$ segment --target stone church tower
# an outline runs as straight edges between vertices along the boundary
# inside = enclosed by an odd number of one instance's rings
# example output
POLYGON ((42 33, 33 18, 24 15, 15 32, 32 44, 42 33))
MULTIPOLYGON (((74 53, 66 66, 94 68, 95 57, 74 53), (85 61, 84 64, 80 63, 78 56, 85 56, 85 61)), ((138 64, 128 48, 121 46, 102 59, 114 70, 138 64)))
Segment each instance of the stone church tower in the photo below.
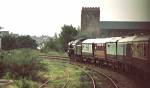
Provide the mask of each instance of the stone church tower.
POLYGON ((88 33, 91 37, 96 37, 100 36, 100 25, 99 27, 100 19, 100 8, 98 7, 82 7, 81 16, 81 31, 88 33))

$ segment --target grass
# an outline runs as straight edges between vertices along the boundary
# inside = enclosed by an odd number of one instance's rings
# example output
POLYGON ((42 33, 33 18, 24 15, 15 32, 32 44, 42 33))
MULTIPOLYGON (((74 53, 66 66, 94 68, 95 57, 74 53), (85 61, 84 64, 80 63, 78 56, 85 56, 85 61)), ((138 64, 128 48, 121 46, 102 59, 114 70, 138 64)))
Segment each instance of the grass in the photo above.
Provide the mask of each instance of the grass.
POLYGON ((47 70, 47 66, 43 61, 42 59, 38 57, 38 53, 34 50, 28 49, 18 49, 16 50, 4 51, 0 53, 0 64, 1 78, 7 79, 11 79, 15 81, 18 87, 19 88, 34 88, 31 86, 33 86, 31 82, 35 80, 38 76, 38 72, 42 71, 46 71, 47 70), (25 87, 20 87, 23 86, 25 87))
POLYGON ((41 70, 46 70, 46 68, 45 64, 42 63, 42 59, 38 58, 38 57, 37 53, 36 53, 30 49, 23 49, 19 50, 14 50, 6 52, 3 52, 2 56, 1 54, 2 59, 1 57, 0 61, 3 66, 2 70, 4 70, 4 73, 9 73, 11 78, 16 78, 14 79, 21 78, 29 78, 27 79, 31 78, 32 79, 35 75, 36 77, 36 73, 41 70))
POLYGON ((82 71, 76 67, 72 65, 69 64, 69 62, 63 61, 51 60, 47 63, 49 64, 49 69, 50 67, 49 72, 50 70, 49 75, 51 75, 50 79, 51 77, 51 80, 49 82, 49 87, 52 88, 59 88, 63 86, 67 81, 67 72, 68 72, 70 77, 69 78, 69 79, 71 82, 70 88, 79 88, 80 86, 80 75, 82 71))
POLYGON ((51 50, 46 53, 45 54, 44 52, 39 54, 43 55, 56 56, 58 56, 67 57, 67 53, 63 52, 59 52, 52 50, 51 50))
POLYGON ((67 54, 63 52, 61 52, 51 51, 46 54, 53 56, 58 56, 67 57, 67 54))
MULTIPOLYGON (((20 50, 5 51, 1 53, 0 58, 0 67, 3 74, 1 74, 1 78, 14 80, 14 83, 4 88, 38 88, 39 85, 43 83, 43 80, 48 79, 46 78, 50 79, 48 86, 50 88, 59 88, 61 87, 67 82, 68 78, 66 73, 67 71, 70 75, 70 77, 69 79, 71 82, 70 88, 80 88, 80 76, 82 72, 82 71, 75 66, 70 64, 66 61, 48 60, 43 59, 38 57, 41 53, 38 51, 33 50, 29 49, 18 49, 20 50)), ((48 55, 57 56, 65 56, 65 54, 63 53, 52 51, 48 53, 48 55)))

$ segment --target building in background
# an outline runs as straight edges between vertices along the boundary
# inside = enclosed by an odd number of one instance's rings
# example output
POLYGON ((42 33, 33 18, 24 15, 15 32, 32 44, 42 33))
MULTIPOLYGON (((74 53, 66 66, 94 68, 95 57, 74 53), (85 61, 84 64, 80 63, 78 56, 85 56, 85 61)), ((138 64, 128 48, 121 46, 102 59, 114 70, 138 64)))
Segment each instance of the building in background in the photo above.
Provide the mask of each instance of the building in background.
POLYGON ((0 31, 0 52, 2 49, 2 42, 1 41, 3 36, 5 36, 9 35, 9 31, 0 31))
POLYGON ((98 7, 82 7, 81 16, 81 31, 86 32, 93 37, 97 37, 100 35, 99 28, 100 30, 99 26, 100 14, 100 8, 98 7))
POLYGON ((92 36, 93 37, 104 37, 119 36, 136 35, 140 35, 144 34, 142 35, 150 34, 150 22, 142 22, 126 21, 100 21, 100 8, 98 7, 83 7, 81 13, 81 31, 85 32, 92 36))
POLYGON ((9 31, 0 31, 0 35, 1 37, 9 35, 9 31))
POLYGON ((126 21, 100 21, 100 25, 99 23, 101 34, 100 32, 101 37, 107 37, 116 36, 120 36, 135 35, 145 35, 150 34, 150 22, 142 22, 126 21))
POLYGON ((36 40, 36 42, 38 45, 37 49, 39 49, 39 50, 43 48, 45 43, 48 42, 50 37, 49 36, 45 36, 43 35, 41 36, 31 36, 32 39, 36 40))

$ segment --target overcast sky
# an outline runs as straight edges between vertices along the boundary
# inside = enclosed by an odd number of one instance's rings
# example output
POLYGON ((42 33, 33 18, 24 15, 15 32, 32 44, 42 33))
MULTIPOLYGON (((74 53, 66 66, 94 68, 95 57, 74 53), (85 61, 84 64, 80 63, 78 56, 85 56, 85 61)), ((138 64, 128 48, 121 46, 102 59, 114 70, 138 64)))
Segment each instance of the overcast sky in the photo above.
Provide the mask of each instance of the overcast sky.
POLYGON ((80 22, 81 8, 84 7, 89 6, 100 7, 101 13, 100 21, 150 21, 150 9, 149 11, 150 5, 150 0, 0 0, 0 26, 4 27, 5 28, 1 30, 7 30, 11 32, 20 34, 37 35, 46 35, 53 36, 55 32, 56 33, 59 33, 63 25, 66 24, 70 25, 71 24, 76 27, 80 26, 80 22))

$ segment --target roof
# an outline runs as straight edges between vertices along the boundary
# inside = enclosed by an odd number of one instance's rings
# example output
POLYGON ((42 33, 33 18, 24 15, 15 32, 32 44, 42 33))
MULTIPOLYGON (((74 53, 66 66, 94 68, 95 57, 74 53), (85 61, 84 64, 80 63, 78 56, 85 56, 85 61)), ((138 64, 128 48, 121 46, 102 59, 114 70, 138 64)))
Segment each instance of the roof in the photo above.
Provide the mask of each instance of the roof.
POLYGON ((150 22, 136 22, 130 21, 132 22, 128 21, 100 21, 100 29, 132 29, 130 30, 135 29, 142 30, 140 29, 144 30, 142 29, 150 30, 150 22))
POLYGON ((94 43, 105 43, 111 41, 112 38, 99 38, 95 39, 94 43))
POLYGON ((82 42, 83 43, 90 43, 88 44, 95 43, 104 43, 111 42, 115 42, 120 39, 122 38, 120 37, 112 37, 110 38, 101 38, 91 39, 87 39, 82 42))
POLYGON ((136 37, 133 41, 146 41, 150 40, 150 35, 146 35, 148 36, 140 36, 136 37))
POLYGON ((94 43, 95 39, 87 39, 82 42, 83 43, 94 43))
POLYGON ((81 38, 74 40, 68 43, 68 45, 73 44, 71 45, 75 45, 81 41, 86 40, 84 38, 81 38))
POLYGON ((123 37, 112 37, 110 41, 108 42, 116 42, 122 38, 123 37))
POLYGON ((129 36, 131 37, 126 37, 119 40, 117 41, 120 42, 129 42, 133 41, 136 37, 137 36, 129 36))

